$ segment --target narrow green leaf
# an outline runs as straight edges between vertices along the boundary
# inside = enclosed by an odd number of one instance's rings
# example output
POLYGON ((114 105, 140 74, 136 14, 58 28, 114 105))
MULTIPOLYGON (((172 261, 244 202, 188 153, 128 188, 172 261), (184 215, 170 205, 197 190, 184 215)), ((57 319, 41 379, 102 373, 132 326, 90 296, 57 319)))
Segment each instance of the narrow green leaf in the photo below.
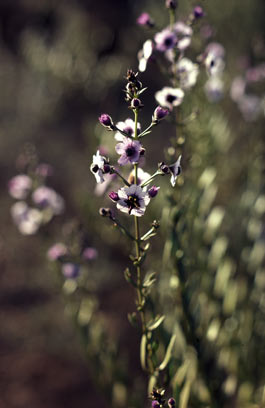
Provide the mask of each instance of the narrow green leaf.
POLYGON ((160 365, 159 368, 160 371, 164 370, 168 364, 170 360, 172 353, 176 338, 176 334, 173 334, 171 338, 168 346, 166 352, 164 359, 160 365))
POLYGON ((140 348, 140 360, 142 369, 145 371, 147 370, 146 363, 146 351, 147 339, 146 334, 143 334, 141 339, 140 348))
POLYGON ((152 375, 149 380, 148 387, 148 395, 150 395, 153 390, 153 388, 157 387, 156 386, 157 381, 157 377, 156 375, 152 375))
POLYGON ((160 315, 156 316, 156 318, 149 322, 147 326, 147 329, 150 331, 154 330, 160 326, 164 320, 165 319, 165 315, 160 315))
POLYGON ((180 395, 179 408, 187 408, 190 395, 191 387, 191 383, 190 381, 186 381, 184 386, 182 390, 180 395))

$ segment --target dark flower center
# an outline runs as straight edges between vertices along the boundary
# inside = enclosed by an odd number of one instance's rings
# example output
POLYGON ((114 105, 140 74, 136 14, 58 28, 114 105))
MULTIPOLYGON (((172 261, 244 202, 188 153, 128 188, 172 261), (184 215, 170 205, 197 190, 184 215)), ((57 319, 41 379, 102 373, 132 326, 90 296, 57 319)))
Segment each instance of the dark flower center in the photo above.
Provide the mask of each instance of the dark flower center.
POLYGON ((97 172, 99 169, 98 165, 94 165, 92 168, 92 170, 94 173, 98 173, 97 172))
POLYGON ((172 37, 167 37, 164 41, 165 46, 169 47, 170 46, 173 44, 173 40, 172 37))
POLYGON ((124 128, 124 132, 128 134, 130 136, 132 136, 133 130, 132 128, 128 126, 129 127, 124 128))
POLYGON ((170 94, 168 94, 166 98, 166 101, 170 103, 172 103, 177 99, 176 96, 174 96, 170 94))
POLYGON ((127 148, 126 151, 126 155, 129 157, 133 156, 135 152, 135 148, 132 146, 131 146, 127 148))
POLYGON ((132 209, 137 208, 141 207, 140 206, 139 201, 139 197, 135 195, 130 195, 126 201, 125 199, 125 201, 129 208, 129 214, 131 214, 132 209))

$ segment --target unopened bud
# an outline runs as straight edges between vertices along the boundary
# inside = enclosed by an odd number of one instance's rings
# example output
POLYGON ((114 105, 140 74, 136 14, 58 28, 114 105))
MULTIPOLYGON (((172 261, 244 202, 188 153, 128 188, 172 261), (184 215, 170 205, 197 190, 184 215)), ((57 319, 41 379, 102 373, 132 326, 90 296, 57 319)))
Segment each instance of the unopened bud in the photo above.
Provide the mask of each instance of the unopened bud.
POLYGON ((112 201, 116 201, 115 202, 119 200, 119 197, 117 193, 113 191, 109 193, 109 197, 112 201))
POLYGON ((167 8, 172 9, 173 9, 173 10, 177 8, 177 0, 166 0, 166 3, 165 4, 167 8))
POLYGON ((101 114, 99 118, 98 118, 100 123, 105 127, 110 128, 108 129, 113 129, 114 127, 114 125, 111 117, 107 114, 101 114))
POLYGON ((108 208, 100 208, 99 213, 101 216, 106 217, 112 217, 112 213, 110 209, 108 208))
POLYGON ((157 123, 163 119, 169 114, 169 110, 167 109, 165 109, 160 106, 158 106, 155 110, 153 114, 152 121, 153 123, 157 123))

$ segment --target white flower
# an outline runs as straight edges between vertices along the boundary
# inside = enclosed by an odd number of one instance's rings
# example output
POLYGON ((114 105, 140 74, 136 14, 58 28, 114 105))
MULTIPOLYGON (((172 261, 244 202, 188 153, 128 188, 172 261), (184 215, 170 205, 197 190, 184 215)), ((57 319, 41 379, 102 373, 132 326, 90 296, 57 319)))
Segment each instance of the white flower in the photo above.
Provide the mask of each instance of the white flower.
POLYGON ((146 69, 147 63, 153 52, 153 44, 152 40, 148 40, 144 42, 143 47, 138 53, 139 67, 138 67, 140 72, 144 72, 146 69))
POLYGON ((21 200, 26 198, 32 186, 32 181, 30 177, 24 174, 21 174, 14 177, 10 180, 9 179, 8 186, 9 194, 14 198, 21 200))
MULTIPOLYGON (((135 124, 134 122, 130 117, 123 122, 121 121, 116 124, 116 127, 126 133, 127 133, 129 137, 135 137, 135 124)), ((120 132, 116 132, 118 133, 115 133, 114 138, 118 141, 123 142, 124 138, 124 137, 120 132)), ((141 127, 140 123, 137 123, 137 128, 139 133, 141 131, 141 127)))
POLYGON ((164 87, 163 89, 155 93, 155 98, 156 100, 161 106, 166 107, 170 110, 172 110, 174 106, 175 107, 178 106, 182 103, 184 95, 184 93, 182 89, 178 88, 164 87))
POLYGON ((171 176, 170 181, 172 186, 174 187, 176 183, 176 180, 178 176, 181 172, 181 167, 180 162, 181 160, 181 156, 179 156, 178 160, 173 164, 168 167, 171 174, 171 176))
POLYGON ((195 85, 197 81, 197 77, 199 73, 199 71, 198 64, 195 64, 190 60, 186 58, 182 58, 177 64, 176 66, 177 70, 177 74, 179 78, 181 88, 185 89, 189 89, 195 85))
POLYGON ((224 84, 222 80, 219 76, 213 76, 209 78, 205 84, 204 89, 207 97, 210 102, 216 102, 220 100, 223 96, 224 86, 224 84))
POLYGON ((38 210, 30 207, 23 201, 17 201, 11 208, 11 215, 15 224, 18 228, 21 234, 26 235, 31 235, 37 232, 42 222, 42 213, 38 210))
POLYGON ((244 95, 246 86, 246 81, 240 76, 238 76, 233 79, 230 90, 230 94, 231 98, 234 102, 238 102, 244 95))
POLYGON ((91 172, 94 174, 97 183, 103 183, 104 181, 103 173, 104 169, 105 159, 102 155, 101 157, 99 150, 96 153, 96 155, 93 155, 93 161, 90 167, 91 172))
POLYGON ((177 35, 178 40, 177 44, 177 48, 181 51, 183 51, 187 48, 188 48, 191 42, 191 39, 193 32, 192 28, 181 21, 178 21, 174 26, 174 30, 177 35))
POLYGON ((225 50, 223 46, 221 44, 217 43, 210 43, 207 47, 205 53, 206 55, 204 61, 205 66, 208 73, 208 74, 212 76, 219 75, 224 71, 225 65, 224 58, 225 54, 225 50))
POLYGON ((150 198, 147 192, 143 190, 140 186, 134 184, 129 187, 124 187, 118 190, 119 199, 117 203, 117 208, 122 212, 126 213, 130 215, 140 216, 144 215, 146 207, 150 203, 150 198))

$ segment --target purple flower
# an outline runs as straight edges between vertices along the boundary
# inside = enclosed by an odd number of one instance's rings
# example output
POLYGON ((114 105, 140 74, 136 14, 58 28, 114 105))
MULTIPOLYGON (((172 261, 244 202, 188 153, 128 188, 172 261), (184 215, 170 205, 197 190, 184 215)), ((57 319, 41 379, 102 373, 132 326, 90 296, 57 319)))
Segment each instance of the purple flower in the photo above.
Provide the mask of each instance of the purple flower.
POLYGON ((59 259, 61 257, 67 254, 67 250, 66 246, 62 243, 57 243, 50 247, 47 253, 47 256, 50 261, 54 261, 59 259))
POLYGON ((161 187, 156 187, 155 185, 151 187, 148 191, 149 196, 150 198, 154 198, 157 194, 160 188, 161 187))
POLYGON ((20 200, 26 198, 32 186, 32 181, 30 177, 26 175, 22 174, 21 174, 12 178, 8 183, 8 189, 9 193, 12 197, 20 200))
POLYGON ((62 265, 62 272, 65 277, 65 278, 70 279, 74 279, 78 277, 80 272, 80 266, 76 264, 72 263, 69 262, 62 265))
POLYGON ((147 192, 143 190, 140 186, 134 184, 129 187, 124 187, 118 190, 119 200, 117 203, 117 208, 122 212, 126 213, 130 215, 140 216, 144 215, 146 207, 150 203, 150 198, 147 192))
POLYGON ((170 181, 172 186, 174 187, 176 183, 176 180, 178 176, 181 172, 181 165, 180 167, 181 156, 179 156, 178 160, 173 164, 168 166, 169 172, 171 173, 171 177, 170 181))
POLYGON ((139 25, 145 25, 149 27, 153 27, 154 24, 153 21, 148 13, 145 12, 141 14, 137 19, 138 20, 136 20, 139 25))
POLYGON ((177 38, 176 34, 167 28, 158 33, 154 36, 154 40, 156 45, 156 49, 159 51, 164 52, 170 49, 174 48, 177 43, 177 38))
POLYGON ((84 259, 89 261, 94 260, 98 257, 98 252, 95 248, 91 247, 88 247, 83 250, 82 256, 84 259))
POLYGON ((160 405, 158 401, 152 401, 152 408, 160 408, 160 405))
POLYGON ((117 144, 115 148, 116 152, 121 155, 121 156, 118 161, 119 165, 124 165, 128 163, 132 163, 133 164, 138 162, 139 160, 141 149, 142 147, 140 142, 139 141, 128 139, 130 138, 123 137, 122 142, 117 144))
POLYGON ((162 108, 161 106, 157 106, 157 107, 154 112, 153 114, 152 121, 154 122, 158 122, 165 118, 169 113, 169 110, 167 109, 162 108))
POLYGON ((32 197, 33 200, 35 204, 42 208, 47 208, 51 209, 53 213, 57 215, 62 213, 64 209, 64 202, 63 198, 52 189, 48 187, 44 186, 40 186, 33 192, 32 197))
POLYGON ((202 8, 203 7, 197 6, 195 8, 194 6, 193 13, 194 17, 197 19, 198 19, 204 16, 204 12, 202 8))
POLYGON ((183 101, 184 93, 182 89, 178 88, 164 87, 163 89, 155 93, 155 98, 159 104, 163 106, 168 108, 171 111, 175 106, 179 106, 182 102, 183 101))
MULTIPOLYGON (((134 122, 132 119, 128 118, 123 122, 118 122, 116 125, 117 128, 128 134, 128 136, 133 137, 135 137, 135 127, 134 122)), ((116 132, 114 138, 118 141, 123 141, 124 136, 122 135, 120 134, 122 133, 116 132)), ((141 126, 139 122, 137 125, 137 131, 140 132, 141 130, 141 126)))
POLYGON ((112 129, 114 125, 113 124, 112 118, 107 114, 101 114, 99 118, 98 118, 100 123, 105 127, 106 127, 110 129, 112 129))

